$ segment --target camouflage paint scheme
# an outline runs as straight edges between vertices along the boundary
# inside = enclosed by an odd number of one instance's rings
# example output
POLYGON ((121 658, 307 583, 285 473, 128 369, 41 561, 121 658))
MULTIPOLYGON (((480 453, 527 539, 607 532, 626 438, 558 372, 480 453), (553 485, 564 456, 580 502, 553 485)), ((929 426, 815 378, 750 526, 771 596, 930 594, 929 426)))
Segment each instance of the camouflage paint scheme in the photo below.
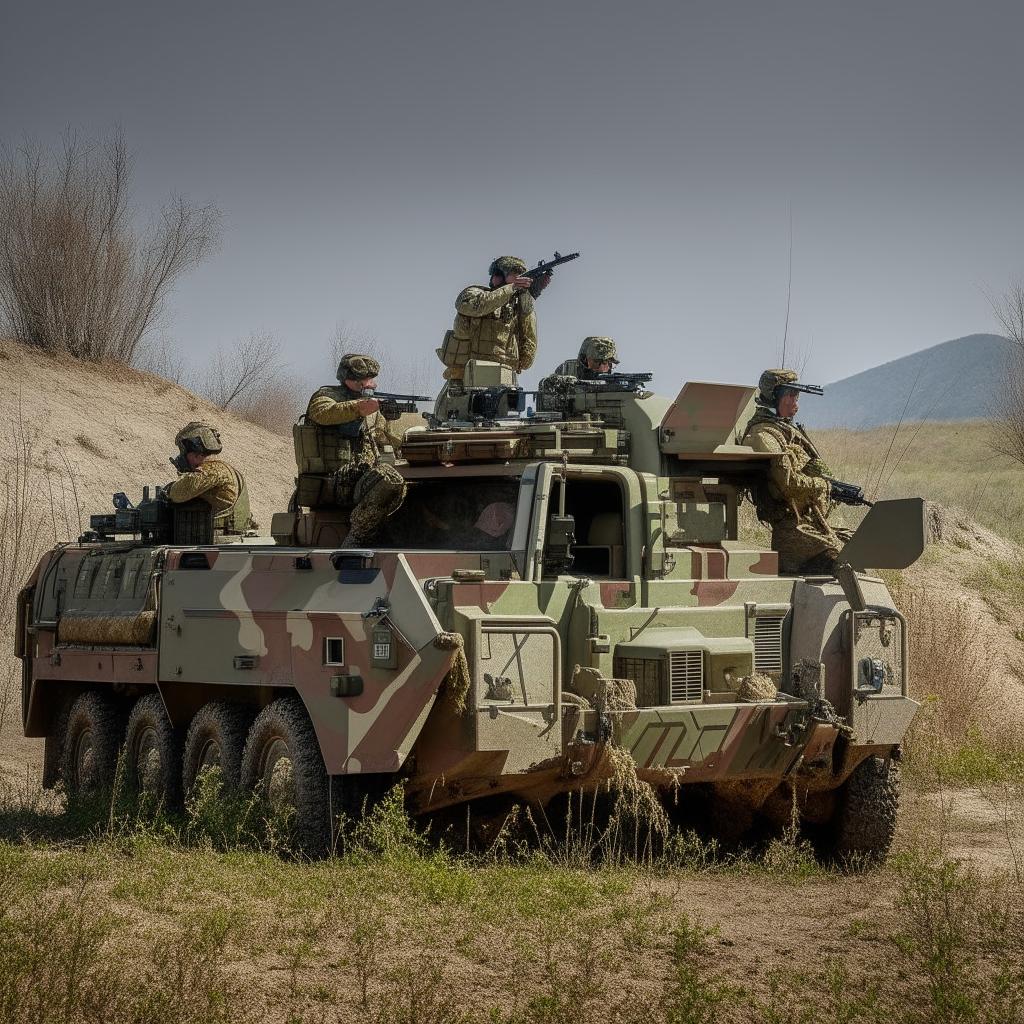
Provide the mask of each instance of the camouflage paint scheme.
POLYGON ((494 451, 487 430, 439 446, 448 462, 402 466, 413 502, 416 482, 443 473, 454 485, 507 477, 519 483, 519 501, 507 551, 391 550, 350 551, 246 544, 143 548, 129 542, 65 546, 43 557, 21 600, 25 732, 53 741, 61 702, 89 687, 112 686, 127 698, 156 689, 175 725, 185 726, 200 706, 227 693, 261 707, 283 693, 298 693, 308 711, 329 774, 400 773, 415 806, 426 811, 505 791, 542 803, 561 791, 597 788, 610 773, 609 747, 628 749, 643 777, 659 788, 705 782, 757 808, 788 782, 805 791, 835 791, 863 758, 896 750, 917 707, 906 695, 906 636, 882 581, 858 576, 869 611, 855 613, 836 579, 779 576, 777 554, 736 540, 736 508, 752 474, 764 471, 763 458, 736 441, 752 407, 754 388, 688 383, 674 401, 626 394, 604 404, 606 430, 583 424, 502 426, 517 433, 516 458, 477 462, 473 443, 494 451), (575 666, 587 666, 612 680, 624 666, 647 672, 634 652, 647 643, 650 671, 669 672, 679 636, 700 663, 701 691, 696 697, 614 710, 586 704, 570 691, 575 666), (606 538, 577 544, 575 556, 605 559, 599 572, 553 571, 546 561, 560 473, 581 529, 606 538), (756 670, 770 675, 781 691, 775 701, 745 704, 736 698, 736 680, 756 670), (119 646, 113 619, 137 616, 155 611, 151 642, 119 646), (888 664, 887 682, 876 695, 856 691, 857 658, 871 655, 888 664), (464 646, 470 677, 465 712, 450 691, 458 652, 445 639, 455 633, 464 646), (59 622, 70 615, 89 622, 98 643, 61 643, 59 622), (817 696, 792 692, 794 665, 818 665, 823 682, 817 696), (621 451, 617 430, 629 431, 629 461, 601 464, 594 451, 621 451), (359 676, 362 693, 337 697, 336 681, 359 676), (371 656, 381 632, 389 638, 390 664, 371 656), (840 723, 821 713, 821 697, 835 707, 840 723))

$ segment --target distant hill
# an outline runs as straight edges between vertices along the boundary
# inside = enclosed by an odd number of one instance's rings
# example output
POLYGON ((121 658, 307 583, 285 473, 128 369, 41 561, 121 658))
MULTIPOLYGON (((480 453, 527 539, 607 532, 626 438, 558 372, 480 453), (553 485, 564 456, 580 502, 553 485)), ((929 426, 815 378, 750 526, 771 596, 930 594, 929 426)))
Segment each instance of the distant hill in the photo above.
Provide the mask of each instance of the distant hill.
POLYGON ((809 427, 844 427, 854 429, 866 429, 903 420, 957 420, 983 418, 990 414, 993 395, 1001 377, 1008 344, 1000 335, 975 334, 936 345, 827 385, 824 399, 804 396, 800 406, 799 420, 809 427))

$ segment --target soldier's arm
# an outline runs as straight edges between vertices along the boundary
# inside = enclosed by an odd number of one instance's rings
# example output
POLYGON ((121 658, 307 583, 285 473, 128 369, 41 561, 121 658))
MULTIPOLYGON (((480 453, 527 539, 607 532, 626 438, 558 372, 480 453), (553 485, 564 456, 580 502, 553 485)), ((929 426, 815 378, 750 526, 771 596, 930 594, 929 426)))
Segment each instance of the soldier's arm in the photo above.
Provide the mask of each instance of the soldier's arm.
POLYGON ((783 438, 768 430, 757 430, 748 435, 747 442, 754 450, 772 455, 769 473, 770 479, 787 500, 807 505, 819 499, 828 499, 829 485, 824 479, 803 472, 803 452, 798 448, 787 444, 783 438))
POLYGON ((476 286, 470 286, 464 289, 458 296, 455 303, 457 312, 468 317, 480 317, 488 315, 508 303, 517 294, 517 290, 511 285, 504 285, 496 289, 490 290, 476 286))
POLYGON ((350 423, 362 417, 358 409, 359 400, 343 401, 337 401, 327 395, 316 394, 311 399, 307 408, 306 419, 323 426, 350 423))
POLYGON ((529 369, 533 364, 536 354, 538 345, 537 326, 533 297, 525 292, 520 300, 518 314, 518 370, 523 371, 529 369))
POLYGON ((166 494, 172 502, 181 503, 197 498, 223 483, 223 477, 204 464, 197 469, 189 471, 183 474, 167 488, 166 494))

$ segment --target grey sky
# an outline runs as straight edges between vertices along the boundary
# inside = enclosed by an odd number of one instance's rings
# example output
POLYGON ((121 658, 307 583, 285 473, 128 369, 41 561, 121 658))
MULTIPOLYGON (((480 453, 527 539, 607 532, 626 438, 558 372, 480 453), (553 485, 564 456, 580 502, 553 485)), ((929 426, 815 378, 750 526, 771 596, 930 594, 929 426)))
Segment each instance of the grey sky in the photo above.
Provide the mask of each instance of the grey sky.
POLYGON ((612 334, 624 349, 623 369, 655 369, 663 391, 678 378, 752 379, 777 357, 785 313, 790 208, 793 226, 792 348, 809 354, 806 376, 829 381, 942 340, 995 327, 983 290, 999 290, 1024 270, 1024 132, 1022 126, 1024 6, 1017 3, 610 3, 605 0, 491 5, 479 1, 428 4, 22 4, 0 23, 0 139, 54 141, 65 126, 100 134, 120 123, 135 154, 138 205, 153 206, 173 190, 222 209, 224 236, 220 254, 184 278, 173 294, 169 335, 197 361, 214 345, 264 329, 283 339, 299 372, 325 376, 327 339, 338 321, 376 337, 405 360, 434 349, 451 323, 454 296, 465 284, 482 280, 490 258, 509 251, 534 262, 555 250, 581 249, 584 258, 562 271, 538 305, 543 371, 574 352, 587 333, 612 334))

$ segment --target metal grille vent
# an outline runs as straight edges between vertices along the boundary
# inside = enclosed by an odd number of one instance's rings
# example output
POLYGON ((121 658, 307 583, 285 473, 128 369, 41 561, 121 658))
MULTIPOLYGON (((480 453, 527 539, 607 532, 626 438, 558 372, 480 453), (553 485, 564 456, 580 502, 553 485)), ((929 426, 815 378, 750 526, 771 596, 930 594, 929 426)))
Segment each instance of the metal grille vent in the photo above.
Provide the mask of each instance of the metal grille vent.
POLYGON ((781 673, 783 669, 783 626, 784 616, 757 616, 754 621, 754 650, 755 672, 769 674, 781 673))
POLYGON ((703 650, 698 650, 669 651, 670 698, 671 704, 695 702, 700 702, 703 698, 703 650))

